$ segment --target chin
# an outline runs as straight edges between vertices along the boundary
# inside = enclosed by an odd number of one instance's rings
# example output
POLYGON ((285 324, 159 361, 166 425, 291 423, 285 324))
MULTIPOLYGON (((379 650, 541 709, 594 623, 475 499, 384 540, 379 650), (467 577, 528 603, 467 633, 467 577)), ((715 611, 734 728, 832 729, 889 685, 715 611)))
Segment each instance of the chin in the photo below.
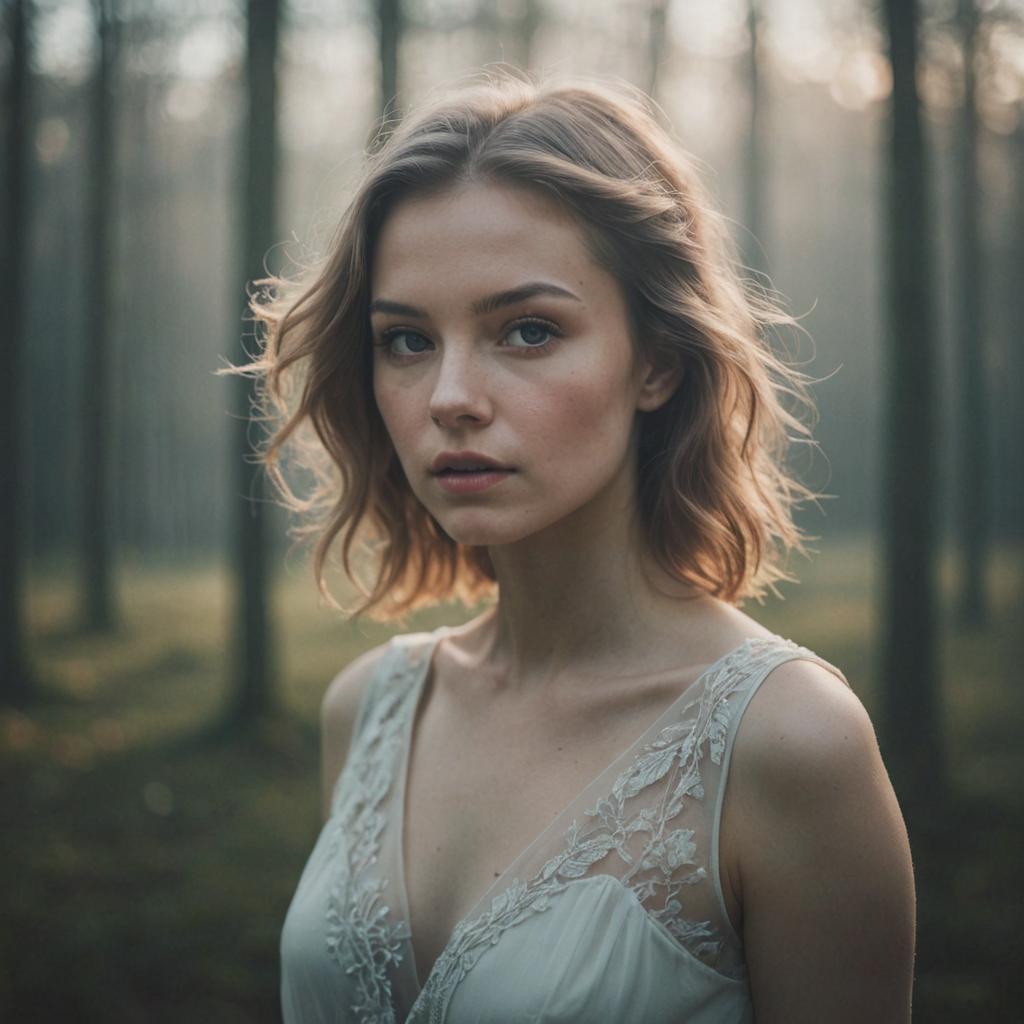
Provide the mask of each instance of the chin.
POLYGON ((447 526, 443 527, 450 538, 461 545, 472 547, 487 547, 498 546, 513 543, 529 535, 533 531, 511 531, 480 525, 478 526, 455 529, 447 526))
POLYGON ((500 522, 501 517, 492 510, 464 510, 463 514, 450 512, 446 515, 438 516, 435 512, 435 517, 447 535, 453 540, 462 545, 474 547, 490 547, 510 544, 521 540, 536 532, 537 528, 535 524, 500 522))

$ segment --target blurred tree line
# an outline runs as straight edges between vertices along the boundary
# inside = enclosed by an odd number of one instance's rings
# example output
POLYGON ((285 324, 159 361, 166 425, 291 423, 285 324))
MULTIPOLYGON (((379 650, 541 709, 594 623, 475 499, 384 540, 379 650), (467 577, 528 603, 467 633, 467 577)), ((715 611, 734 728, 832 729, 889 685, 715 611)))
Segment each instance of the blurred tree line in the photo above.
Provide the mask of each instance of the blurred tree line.
POLYGON ((985 621, 985 568, 995 544, 1021 541, 1024 522, 1024 415, 1014 385, 1024 378, 1020 269, 1024 264, 1024 7, 1019 0, 850 0, 825 6, 805 0, 623 0, 598 4, 572 0, 378 0, 374 3, 265 0, 172 3, 167 0, 5 0, 5 368, 2 559, 0 696, 16 703, 33 697, 21 600, 27 573, 78 567, 83 629, 116 626, 119 560, 226 559, 236 580, 231 642, 235 656, 228 719, 253 719, 273 706, 275 666, 270 567, 283 556, 286 526, 250 456, 262 428, 248 421, 250 382, 214 376, 257 344, 244 315, 245 281, 307 264, 323 250, 374 125, 463 70, 502 59, 526 68, 618 75, 652 91, 736 226, 736 245, 751 274, 767 272, 813 336, 824 459, 799 458, 805 477, 841 500, 804 512, 805 525, 824 540, 845 534, 881 534, 884 567, 882 672, 888 685, 882 733, 894 757, 898 737, 922 736, 900 771, 919 779, 942 760, 935 572, 945 546, 960 559, 958 612, 965 622, 985 621))

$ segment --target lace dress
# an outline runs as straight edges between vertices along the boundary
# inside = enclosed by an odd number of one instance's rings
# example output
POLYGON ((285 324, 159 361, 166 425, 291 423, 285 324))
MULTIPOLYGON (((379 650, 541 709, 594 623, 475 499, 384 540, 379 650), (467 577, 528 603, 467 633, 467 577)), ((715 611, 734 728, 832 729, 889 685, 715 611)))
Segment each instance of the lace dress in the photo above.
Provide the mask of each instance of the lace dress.
POLYGON ((781 637, 750 638, 708 668, 515 859, 456 927, 421 989, 413 959, 401 857, 402 814, 412 722, 435 645, 447 628, 392 638, 363 697, 347 762, 336 784, 330 815, 310 855, 287 914, 281 937, 281 999, 285 1024, 450 1024, 611 1021, 644 1024, 729 1024, 754 1020, 741 940, 727 916, 718 869, 719 826, 732 746, 742 714, 758 687, 775 667, 793 658, 817 661, 848 685, 841 672, 811 651, 781 637))

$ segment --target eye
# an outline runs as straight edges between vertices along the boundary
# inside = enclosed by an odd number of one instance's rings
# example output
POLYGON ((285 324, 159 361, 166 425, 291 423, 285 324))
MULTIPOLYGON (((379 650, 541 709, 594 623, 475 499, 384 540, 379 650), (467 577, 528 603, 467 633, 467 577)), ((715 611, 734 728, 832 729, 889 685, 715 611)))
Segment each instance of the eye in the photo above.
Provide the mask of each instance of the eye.
POLYGON ((504 338, 513 342, 509 347, 520 348, 545 348, 559 333, 554 324, 538 320, 525 320, 513 325, 504 338))
POLYGON ((384 333, 382 341, 376 344, 383 349, 388 356, 408 356, 420 354, 426 351, 432 343, 422 335, 405 329, 392 329, 384 333), (395 347, 403 344, 407 347, 404 349, 395 347))

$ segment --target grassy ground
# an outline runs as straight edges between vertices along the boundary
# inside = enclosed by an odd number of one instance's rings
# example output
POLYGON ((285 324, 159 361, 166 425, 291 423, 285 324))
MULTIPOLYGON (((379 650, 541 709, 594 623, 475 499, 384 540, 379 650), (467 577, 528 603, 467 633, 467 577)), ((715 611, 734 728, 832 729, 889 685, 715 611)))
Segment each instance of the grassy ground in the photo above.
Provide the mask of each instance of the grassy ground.
MULTIPOLYGON (((46 700, 30 713, 0 713, 0 1019, 33 1022, 278 1021, 278 937, 285 910, 318 830, 316 709, 326 683, 352 656, 388 635, 381 626, 354 627, 320 606, 305 568, 292 568, 275 588, 282 713, 253 735, 218 737, 207 730, 224 706, 229 587, 219 566, 124 566, 119 578, 123 625, 113 637, 85 639, 68 628, 74 611, 72 583, 55 572, 35 574, 30 599, 33 656, 47 684, 46 700)), ((957 793, 946 814, 911 837, 920 894, 916 1022, 1024 1021, 1021 852, 1024 847, 1021 728, 1024 712, 1020 670, 1022 552, 1013 550, 995 559, 990 587, 998 610, 992 628, 967 634, 948 624, 942 632, 946 729, 957 793)), ((878 705, 873 681, 877 564, 867 544, 827 545, 813 564, 796 567, 805 582, 750 614, 841 666, 871 711, 878 705)), ((405 630, 459 621, 468 613, 453 608, 414 620, 405 630)))

